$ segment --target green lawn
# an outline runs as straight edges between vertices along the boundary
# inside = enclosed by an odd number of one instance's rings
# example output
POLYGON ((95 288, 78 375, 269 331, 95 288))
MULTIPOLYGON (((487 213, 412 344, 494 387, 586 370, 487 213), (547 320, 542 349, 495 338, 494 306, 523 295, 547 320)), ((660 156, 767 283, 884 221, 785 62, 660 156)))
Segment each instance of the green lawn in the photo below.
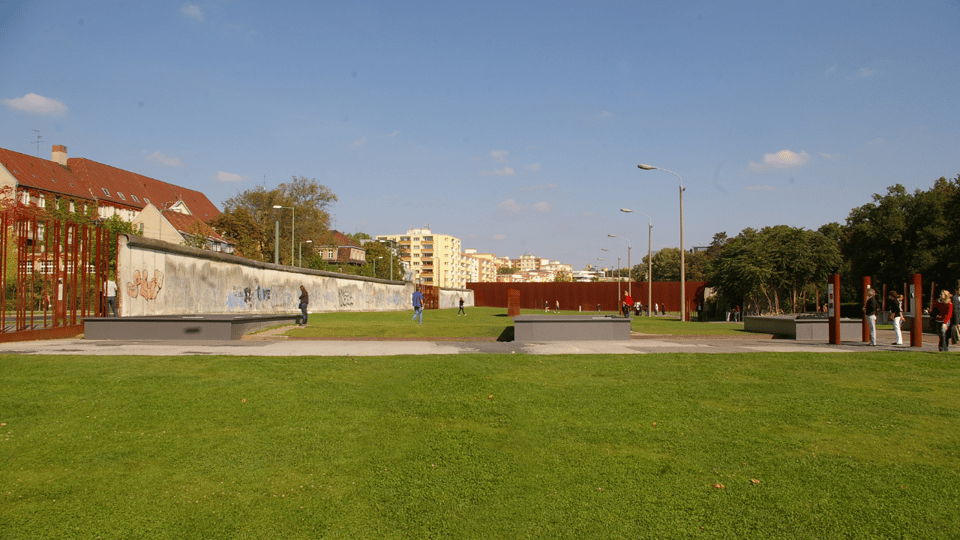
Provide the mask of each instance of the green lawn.
MULTIPOLYGON (((424 312, 424 325, 419 325, 411 319, 413 311, 387 312, 319 313, 310 315, 308 327, 290 329, 286 335, 305 337, 346 337, 399 338, 448 338, 512 340, 513 321, 503 308, 467 308, 465 316, 457 316, 457 309, 428 310, 424 312)), ((631 320, 632 331, 649 334, 690 335, 744 335, 742 323, 681 323, 677 317, 636 317, 631 320)), ((559 315, 596 315, 596 312, 561 311, 559 315)), ((521 314, 557 315, 537 310, 523 310, 521 314)), ((613 315, 606 312, 601 315, 613 315)))
POLYGON ((934 353, 889 353, 704 355, 686 354, 590 356, 466 355, 374 358, 148 357, 96 357, 0 356, 0 535, 4 538, 573 538, 954 538, 960 525, 960 365, 934 353))

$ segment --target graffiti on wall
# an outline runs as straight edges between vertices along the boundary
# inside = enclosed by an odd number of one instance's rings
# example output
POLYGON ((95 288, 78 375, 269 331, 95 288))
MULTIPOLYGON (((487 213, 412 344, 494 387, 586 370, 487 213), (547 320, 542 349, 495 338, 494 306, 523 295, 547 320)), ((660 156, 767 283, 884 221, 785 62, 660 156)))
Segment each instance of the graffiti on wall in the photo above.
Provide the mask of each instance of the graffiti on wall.
POLYGON ((230 308, 252 308, 255 302, 261 302, 270 300, 271 296, 271 289, 258 287, 253 288, 251 287, 246 287, 241 290, 236 290, 228 296, 226 304, 230 308))
POLYGON ((144 270, 141 276, 140 270, 134 270, 133 281, 126 284, 127 293, 133 298, 141 297, 147 300, 154 300, 159 294, 163 286, 164 274, 158 270, 154 271, 153 279, 149 279, 148 271, 144 270))
POLYGON ((354 302, 353 296, 353 292, 342 290, 338 290, 339 303, 340 307, 352 306, 354 302))

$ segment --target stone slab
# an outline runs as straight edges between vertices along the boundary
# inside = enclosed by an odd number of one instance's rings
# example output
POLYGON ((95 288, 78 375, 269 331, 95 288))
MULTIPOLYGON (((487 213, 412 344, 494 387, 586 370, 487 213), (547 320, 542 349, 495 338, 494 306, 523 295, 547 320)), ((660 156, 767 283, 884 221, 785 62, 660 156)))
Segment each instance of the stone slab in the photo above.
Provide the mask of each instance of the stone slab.
POLYGON ((630 340, 630 319, 621 317, 607 316, 590 316, 576 315, 570 316, 528 315, 514 316, 514 340, 518 342, 572 341, 630 340))

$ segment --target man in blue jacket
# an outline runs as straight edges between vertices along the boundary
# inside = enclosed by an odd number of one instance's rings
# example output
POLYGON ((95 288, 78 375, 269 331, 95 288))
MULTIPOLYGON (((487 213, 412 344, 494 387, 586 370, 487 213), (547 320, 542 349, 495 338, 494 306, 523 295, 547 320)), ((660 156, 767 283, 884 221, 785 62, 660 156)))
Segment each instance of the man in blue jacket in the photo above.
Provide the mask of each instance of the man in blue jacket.
POLYGON ((412 297, 412 301, 415 312, 412 320, 417 320, 419 317, 419 324, 423 325, 422 324, 423 300, 423 296, 418 286, 412 297))

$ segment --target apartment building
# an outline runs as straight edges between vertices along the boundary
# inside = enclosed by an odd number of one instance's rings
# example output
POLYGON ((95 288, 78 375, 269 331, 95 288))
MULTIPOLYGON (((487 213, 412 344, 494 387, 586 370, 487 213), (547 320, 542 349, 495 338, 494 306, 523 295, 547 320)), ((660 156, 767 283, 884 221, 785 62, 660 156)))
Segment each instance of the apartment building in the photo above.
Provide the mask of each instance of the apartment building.
POLYGON ((433 286, 453 288, 465 288, 467 280, 467 271, 463 263, 460 239, 449 235, 435 234, 428 228, 409 229, 406 234, 394 235, 377 235, 376 240, 392 241, 396 243, 402 261, 409 264, 415 282, 433 286))
POLYGON ((464 259, 468 282, 497 282, 497 255, 490 253, 478 253, 476 249, 465 249, 463 259, 464 259))

